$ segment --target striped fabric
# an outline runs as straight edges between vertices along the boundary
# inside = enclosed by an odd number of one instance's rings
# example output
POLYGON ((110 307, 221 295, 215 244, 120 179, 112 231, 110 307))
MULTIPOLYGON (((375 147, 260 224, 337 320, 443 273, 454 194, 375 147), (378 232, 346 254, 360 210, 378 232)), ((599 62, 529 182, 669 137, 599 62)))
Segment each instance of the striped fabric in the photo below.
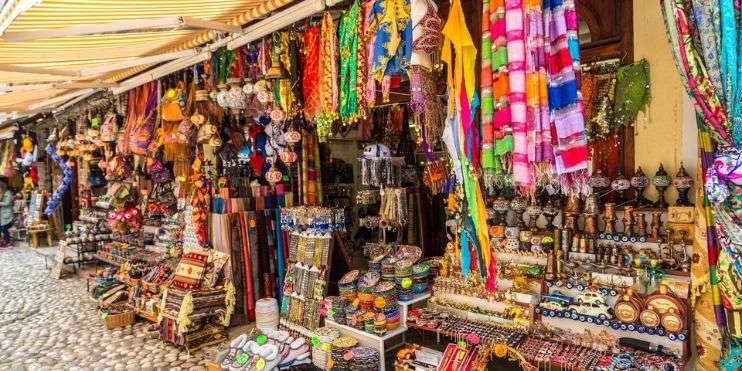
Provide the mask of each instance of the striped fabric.
MULTIPOLYGON (((544 0, 544 17, 546 28, 545 50, 547 58, 548 92, 549 108, 552 120, 551 125, 552 132, 555 136, 553 139, 556 171, 560 176, 580 171, 585 172, 588 166, 588 150, 584 130, 581 100, 578 93, 579 89, 577 75, 579 70, 578 47, 576 43, 577 20, 573 1, 544 0)), ((575 185, 570 183, 578 180, 577 176, 582 174, 575 174, 565 179, 569 181, 565 185, 568 189, 575 185)), ((584 174, 583 181, 588 175, 584 174)))
POLYGON ((511 153, 513 149, 511 118, 509 104, 509 87, 507 41, 505 22, 505 0, 490 0, 490 20, 492 79, 492 94, 494 106, 494 121, 493 125, 494 133, 494 141, 495 169, 496 173, 502 173, 505 167, 503 157, 511 153))
POLYGON ((524 189, 531 189, 534 183, 528 156, 528 139, 526 95, 525 48, 524 15, 523 0, 505 0, 505 29, 506 33, 509 77, 509 90, 510 112, 513 135, 513 153, 512 158, 513 178, 517 186, 524 189))
POLYGON ((482 167, 486 174, 494 172, 496 165, 494 153, 493 93, 492 86, 492 38, 490 20, 490 0, 483 0, 482 25, 481 60, 481 76, 480 80, 481 98, 481 133, 482 137, 481 152, 481 159, 482 167))

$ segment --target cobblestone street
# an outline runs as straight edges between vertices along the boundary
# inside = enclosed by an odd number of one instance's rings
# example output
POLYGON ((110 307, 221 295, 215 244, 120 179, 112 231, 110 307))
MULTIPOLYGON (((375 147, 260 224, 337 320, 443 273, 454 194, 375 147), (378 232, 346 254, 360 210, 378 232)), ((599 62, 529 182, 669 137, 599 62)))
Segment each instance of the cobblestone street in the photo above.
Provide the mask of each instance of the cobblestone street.
POLYGON ((57 280, 51 278, 41 255, 26 248, 16 248, 0 252, 0 370, 206 370, 203 365, 204 353, 198 352, 190 355, 171 346, 166 346, 158 340, 150 338, 144 331, 146 324, 140 321, 132 327, 108 331, 99 318, 95 304, 87 297, 85 279, 80 275, 57 280))

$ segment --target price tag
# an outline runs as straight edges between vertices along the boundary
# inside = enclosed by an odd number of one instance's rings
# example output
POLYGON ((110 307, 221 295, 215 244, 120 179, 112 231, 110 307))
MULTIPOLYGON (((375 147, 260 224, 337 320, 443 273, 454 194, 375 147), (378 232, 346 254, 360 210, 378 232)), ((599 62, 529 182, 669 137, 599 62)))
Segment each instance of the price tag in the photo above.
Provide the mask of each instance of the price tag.
POLYGON ((101 312, 100 316, 101 320, 104 320, 108 317, 108 313, 106 312, 101 312))
POLYGON ((321 349, 326 352, 330 352, 331 350, 331 344, 327 343, 323 343, 325 344, 322 344, 321 349))
POLYGON ((258 344, 259 345, 264 345, 267 341, 267 337, 264 335, 259 335, 258 337, 257 335, 256 341, 258 344))
POLYGON ((262 370, 265 368, 266 364, 266 363, 265 359, 261 358, 256 362, 255 368, 256 367, 257 370, 262 370))
POLYGON ((401 284, 402 288, 404 288, 406 289, 411 287, 412 285, 412 280, 408 277, 403 279, 402 278, 401 284))
POLYGON ((465 350, 467 348, 467 344, 466 342, 462 340, 463 341, 459 341, 457 344, 460 349, 465 350))
POLYGON ((315 336, 314 335, 311 339, 311 343, 313 347, 317 347, 320 343, 320 340, 315 336))
POLYGON ((236 356, 235 361, 239 366, 243 366, 248 362, 249 358, 245 353, 241 353, 236 356))

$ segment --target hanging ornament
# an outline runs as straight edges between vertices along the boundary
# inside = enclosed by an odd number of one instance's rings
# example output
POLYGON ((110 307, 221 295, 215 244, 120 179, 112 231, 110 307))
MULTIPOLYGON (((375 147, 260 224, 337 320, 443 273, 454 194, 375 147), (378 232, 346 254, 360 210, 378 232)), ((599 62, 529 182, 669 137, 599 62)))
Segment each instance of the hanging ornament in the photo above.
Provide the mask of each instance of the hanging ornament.
POLYGON ((265 177, 267 181, 273 185, 274 185, 282 180, 283 174, 276 168, 275 164, 273 164, 270 170, 266 173, 265 177))

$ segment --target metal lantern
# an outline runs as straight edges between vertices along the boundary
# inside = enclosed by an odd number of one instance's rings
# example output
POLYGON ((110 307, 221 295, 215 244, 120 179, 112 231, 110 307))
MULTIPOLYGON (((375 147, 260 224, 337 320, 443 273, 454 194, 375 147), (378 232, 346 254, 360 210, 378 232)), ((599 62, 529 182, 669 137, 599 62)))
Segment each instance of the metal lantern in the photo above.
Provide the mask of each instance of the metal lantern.
POLYGON ((672 179, 665 170, 662 163, 661 163, 658 170, 652 180, 653 183, 659 194, 658 200, 656 201, 654 206, 660 208, 667 208, 669 205, 665 199, 665 195, 664 194, 667 189, 672 183, 672 179))
POLYGON ((693 177, 689 176, 684 168, 682 161, 680 167, 673 181, 673 186, 677 189, 678 193, 678 198, 676 202, 676 206, 693 206, 688 197, 689 190, 694 186, 694 181, 693 177))

